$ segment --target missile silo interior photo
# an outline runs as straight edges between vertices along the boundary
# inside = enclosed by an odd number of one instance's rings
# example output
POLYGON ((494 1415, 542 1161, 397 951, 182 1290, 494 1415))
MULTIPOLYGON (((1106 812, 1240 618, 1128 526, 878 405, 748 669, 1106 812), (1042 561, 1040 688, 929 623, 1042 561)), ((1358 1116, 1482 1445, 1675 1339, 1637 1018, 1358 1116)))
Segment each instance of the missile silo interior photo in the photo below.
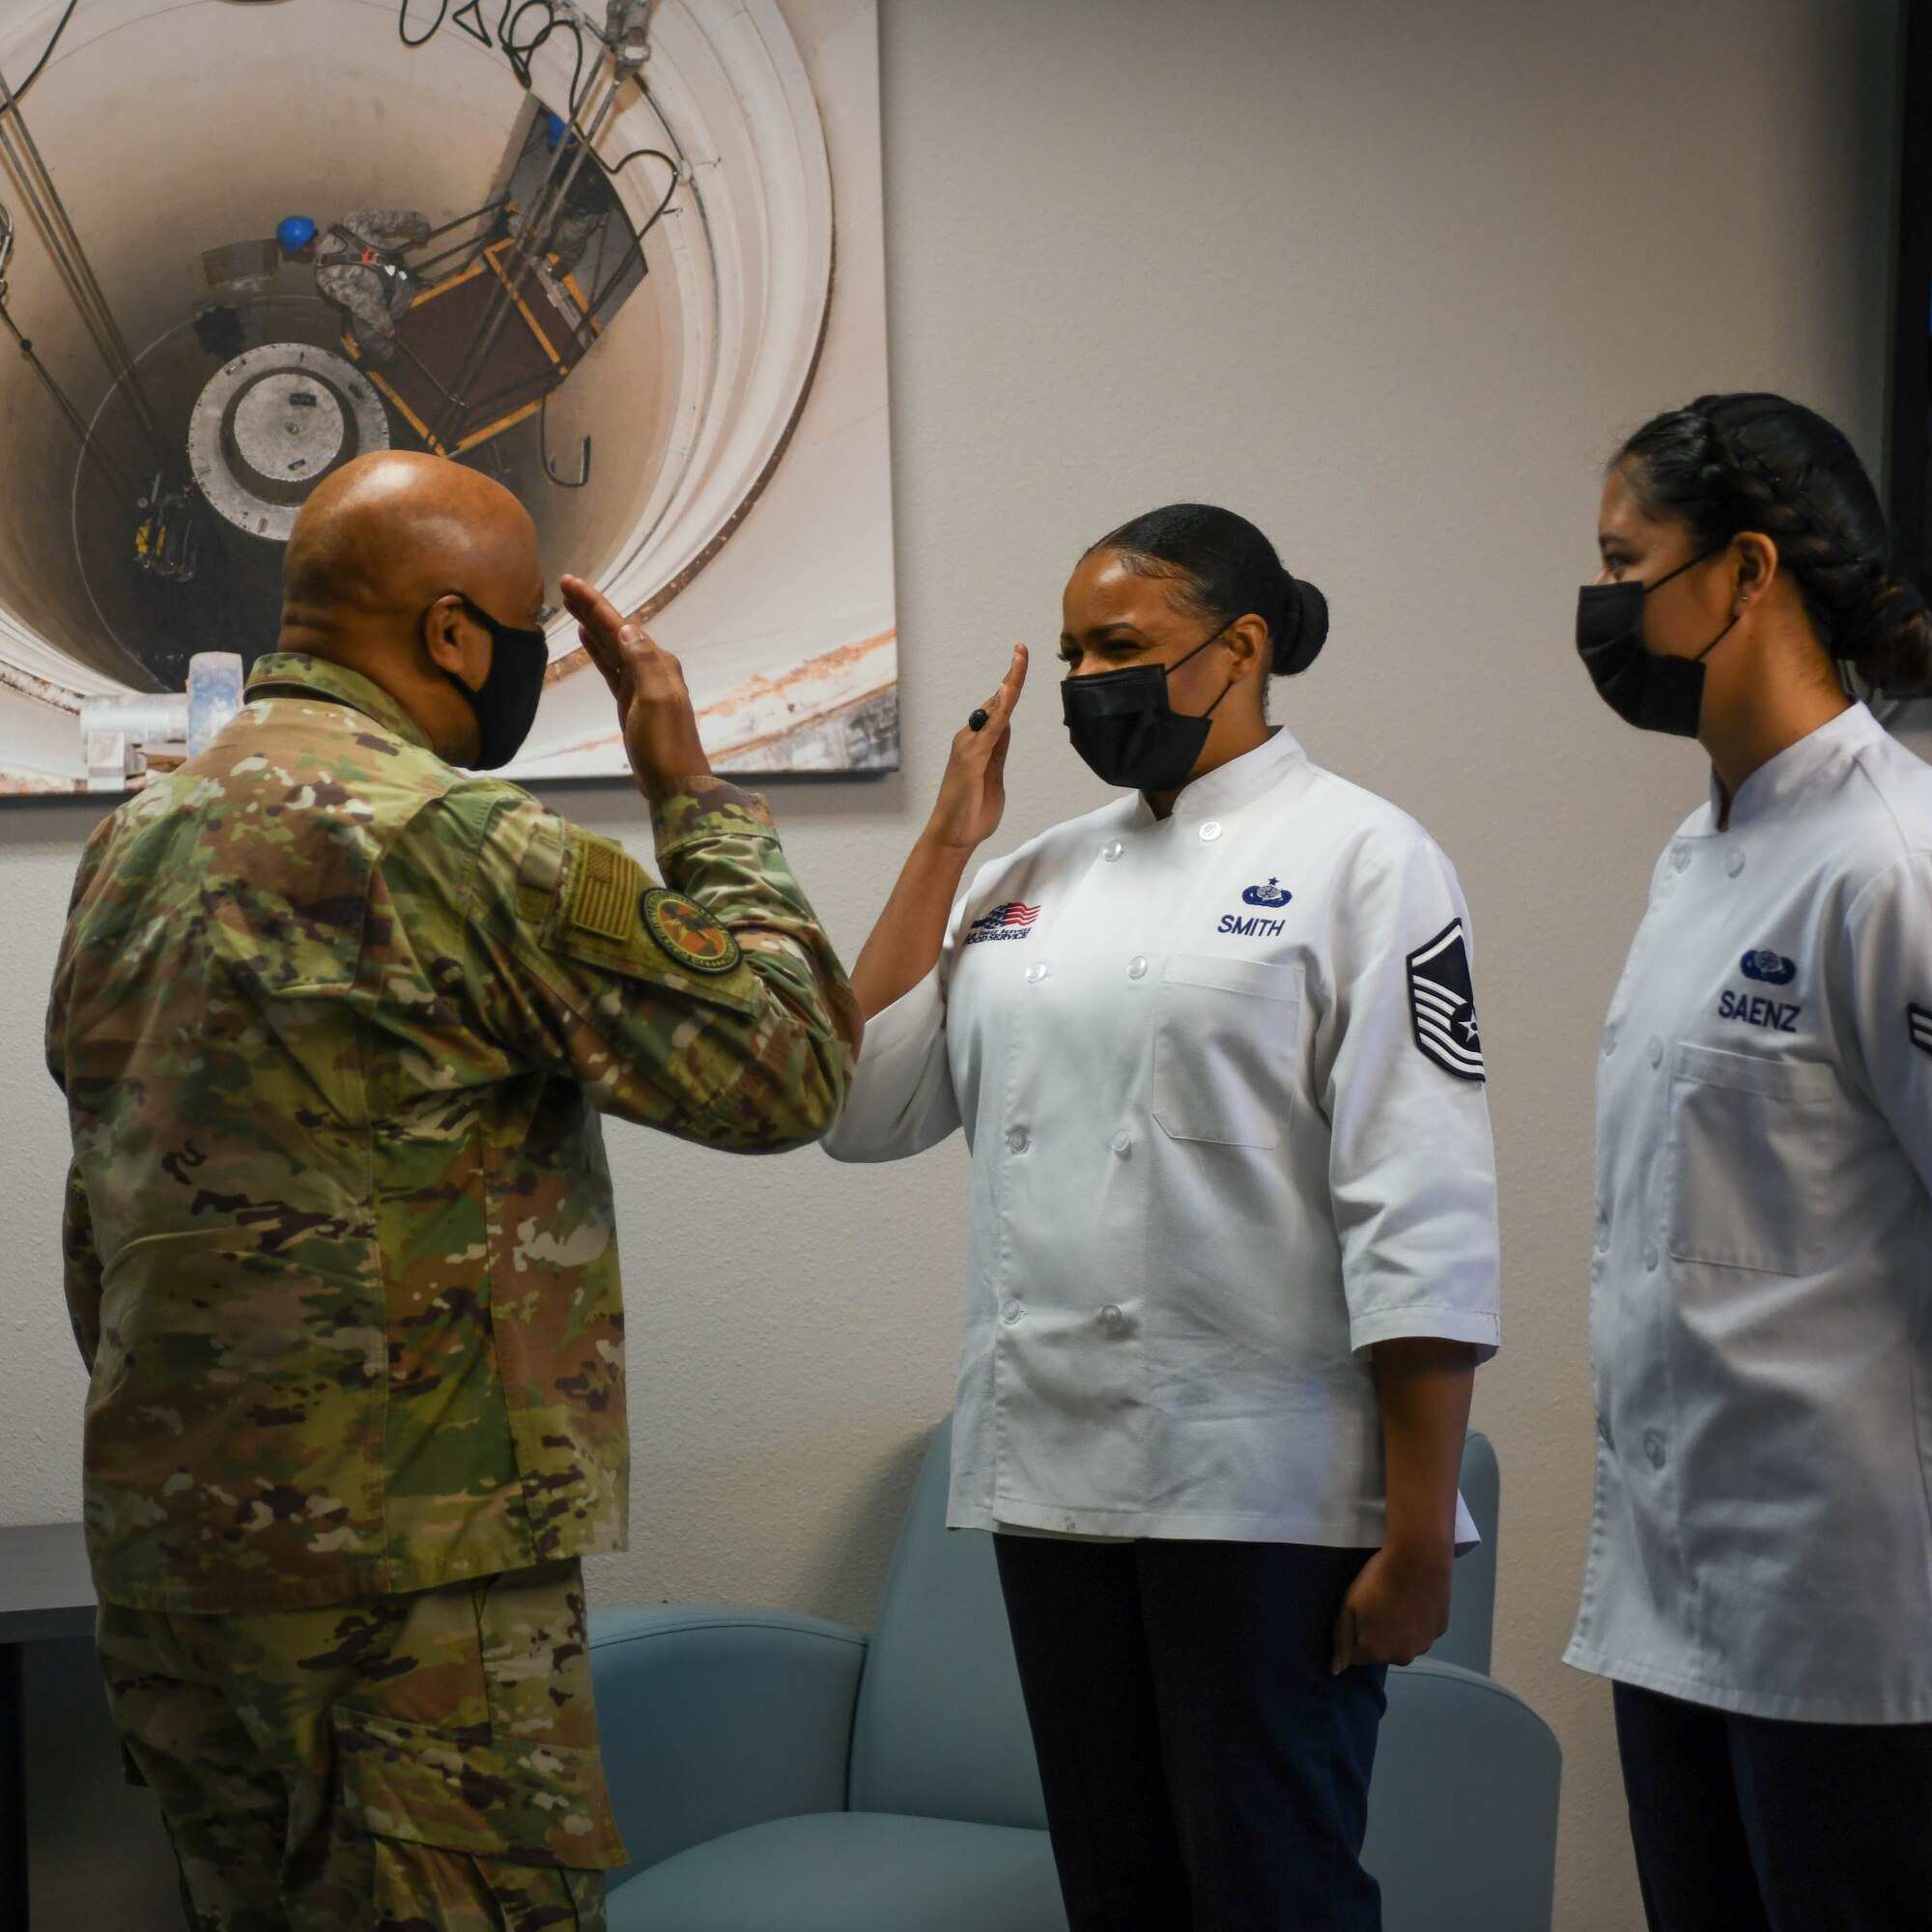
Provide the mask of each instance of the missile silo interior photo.
MULTIPOLYGON (((604 14, 529 0, 93 0, 6 14, 0 43, 0 786, 16 791, 123 790, 181 754, 194 693, 223 690, 275 640, 281 550, 301 500, 333 469, 372 447, 426 449, 503 480, 536 518, 549 571, 583 574, 686 654, 713 754, 747 769, 890 764, 895 756, 874 77, 869 42, 838 31, 846 8, 783 1, 729 8, 615 0, 604 14), (874 469, 877 516, 825 523, 831 494, 874 469), (854 179, 873 172, 870 193, 838 193, 848 156, 854 179)), ((566 622, 553 622, 551 686, 519 775, 587 776, 614 768, 609 698, 566 622)))

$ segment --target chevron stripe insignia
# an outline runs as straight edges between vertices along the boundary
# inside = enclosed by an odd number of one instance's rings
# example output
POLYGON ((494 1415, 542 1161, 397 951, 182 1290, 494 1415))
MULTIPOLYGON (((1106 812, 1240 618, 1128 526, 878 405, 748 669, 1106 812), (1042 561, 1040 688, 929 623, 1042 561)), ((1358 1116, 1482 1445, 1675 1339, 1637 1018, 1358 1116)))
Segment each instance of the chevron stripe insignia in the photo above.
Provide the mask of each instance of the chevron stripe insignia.
POLYGON ((1424 1056, 1457 1078, 1479 1082, 1485 1079, 1485 1066, 1473 1000, 1472 982, 1463 922, 1459 918, 1406 957, 1407 980, 1413 1039, 1424 1056))

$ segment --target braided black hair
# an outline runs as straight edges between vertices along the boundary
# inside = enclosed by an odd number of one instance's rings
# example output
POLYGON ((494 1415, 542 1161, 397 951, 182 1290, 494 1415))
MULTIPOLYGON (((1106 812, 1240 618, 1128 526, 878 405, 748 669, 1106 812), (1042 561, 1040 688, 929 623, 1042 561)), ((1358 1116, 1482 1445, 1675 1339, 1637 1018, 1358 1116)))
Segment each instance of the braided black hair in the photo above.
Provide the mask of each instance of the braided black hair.
POLYGON ((1817 413, 1775 393, 1710 394, 1649 421, 1624 444, 1615 460, 1647 515, 1681 518, 1700 551, 1717 550, 1743 532, 1761 533, 1776 546, 1780 566, 1791 574, 1819 641, 1833 658, 1852 662, 1872 690, 1898 696, 1932 692, 1932 618, 1918 591, 1893 573, 1885 516, 1870 479, 1845 435, 1817 413))
POLYGON ((1317 586, 1289 574, 1267 537, 1249 521, 1224 508, 1197 503, 1175 503, 1138 516, 1117 527, 1089 549, 1114 551, 1135 574, 1175 582, 1185 606, 1206 622, 1225 626, 1247 614, 1260 614, 1269 626, 1272 674, 1289 675, 1306 669, 1321 649, 1328 631, 1328 604, 1317 586))

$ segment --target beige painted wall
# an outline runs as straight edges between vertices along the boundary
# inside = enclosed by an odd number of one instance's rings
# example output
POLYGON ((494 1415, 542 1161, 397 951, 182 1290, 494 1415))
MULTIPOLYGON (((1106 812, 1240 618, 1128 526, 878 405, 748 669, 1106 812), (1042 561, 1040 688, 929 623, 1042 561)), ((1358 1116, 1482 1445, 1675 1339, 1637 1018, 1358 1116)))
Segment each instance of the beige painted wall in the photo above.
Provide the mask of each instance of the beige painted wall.
MULTIPOLYGON (((907 772, 900 781, 784 790, 776 800, 796 862, 847 952, 856 952, 923 810, 949 737, 1018 637, 1051 649, 1062 577, 1082 545, 1125 514, 1178 496, 1214 497, 1254 515, 1333 600, 1335 635, 1319 668, 1277 699, 1317 758, 1414 810, 1457 859, 1471 903, 1504 1192, 1506 1345, 1477 1397, 1505 1471, 1497 1671, 1555 1724, 1566 1747, 1561 1932, 1630 1932, 1637 1925, 1604 1689, 1560 1667, 1582 1554, 1591 1440, 1584 1333, 1593 1045, 1658 847, 1703 782, 1692 748, 1626 733, 1592 697, 1568 646, 1575 584, 1591 570, 1597 468, 1619 430, 1707 386, 1778 385, 1836 415, 1875 460, 1881 409, 1891 5, 1886 0, 885 0, 883 60, 907 772)), ((741 1599, 867 1621, 923 1433, 950 1400, 966 1172, 957 1143, 900 1169, 838 1170, 816 1153, 737 1162, 614 1128, 633 1318, 637 1516, 633 1551, 596 1566, 602 1596, 741 1599)), ((10 1147, 0 1313, 0 1516, 26 1521, 74 1511, 80 1383, 59 1308, 55 1233, 63 1121, 38 1065, 40 1007, 86 806, 0 809, 7 917, 0 923, 0 1089, 10 1147)), ((1019 722, 1008 838, 1095 803, 1042 678, 1019 722)), ((558 798, 600 830, 641 836, 632 801, 612 789, 558 798)))

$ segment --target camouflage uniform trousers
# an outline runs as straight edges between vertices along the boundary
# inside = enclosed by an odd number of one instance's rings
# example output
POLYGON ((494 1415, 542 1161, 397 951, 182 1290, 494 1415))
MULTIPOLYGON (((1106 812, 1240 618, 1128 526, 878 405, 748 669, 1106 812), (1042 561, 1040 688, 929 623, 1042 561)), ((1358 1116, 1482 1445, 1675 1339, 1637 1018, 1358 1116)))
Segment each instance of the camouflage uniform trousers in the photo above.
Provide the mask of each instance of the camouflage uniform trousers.
POLYGON ((355 346, 366 360, 381 367, 394 360, 397 354, 395 335, 397 322, 413 300, 414 286, 407 276, 389 274, 375 267, 353 262, 324 266, 316 270, 317 291, 346 311, 355 346))
POLYGON ((112 1712, 132 1767, 157 1796, 177 1857, 194 1932, 605 1932, 603 1868, 623 1861, 598 1758, 580 1566, 575 1559, 404 1596, 370 1598, 311 1608, 248 1614, 175 1614, 103 1605, 97 1638, 112 1712))

